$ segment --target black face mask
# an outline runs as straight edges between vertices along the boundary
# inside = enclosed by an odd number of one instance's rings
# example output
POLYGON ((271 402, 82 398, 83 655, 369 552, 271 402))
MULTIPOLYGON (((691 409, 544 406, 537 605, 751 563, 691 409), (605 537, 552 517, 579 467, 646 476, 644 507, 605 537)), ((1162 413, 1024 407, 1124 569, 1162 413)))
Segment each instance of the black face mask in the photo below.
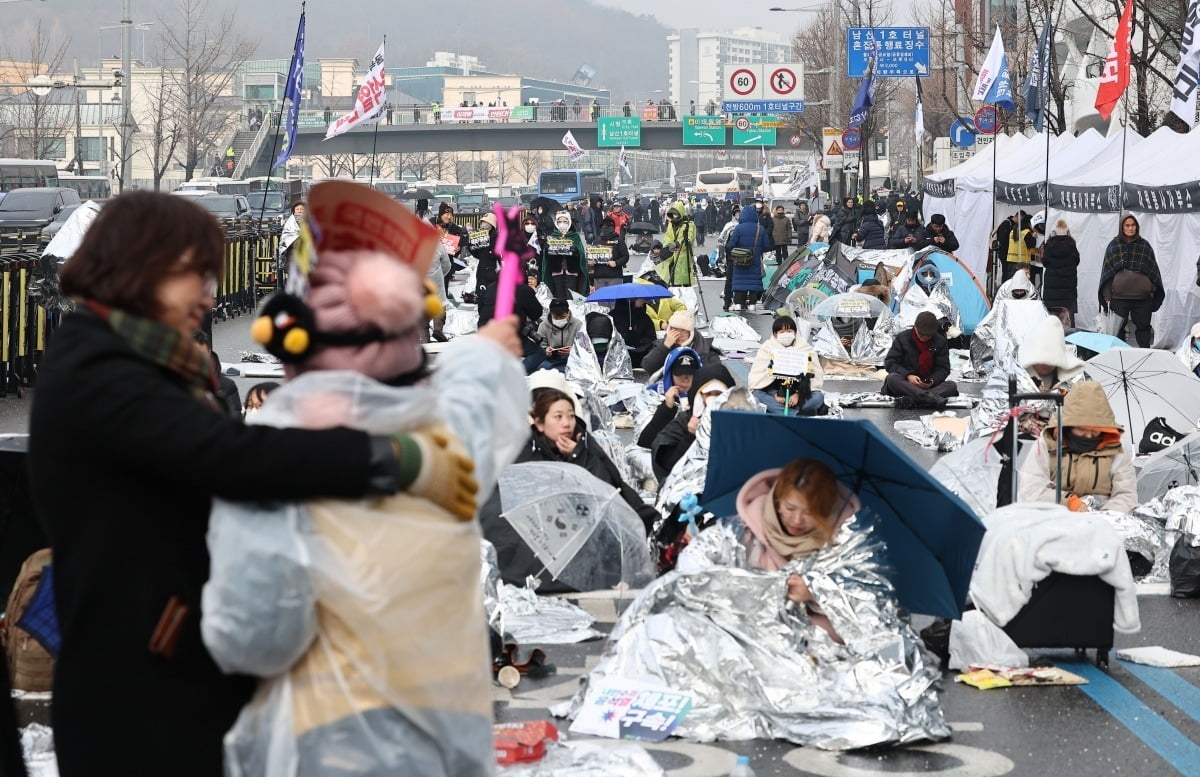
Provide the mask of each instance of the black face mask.
POLYGON ((1081 454, 1095 451, 1098 447, 1102 439, 1102 434, 1089 438, 1078 435, 1071 428, 1064 430, 1064 437, 1065 447, 1072 453, 1081 454))

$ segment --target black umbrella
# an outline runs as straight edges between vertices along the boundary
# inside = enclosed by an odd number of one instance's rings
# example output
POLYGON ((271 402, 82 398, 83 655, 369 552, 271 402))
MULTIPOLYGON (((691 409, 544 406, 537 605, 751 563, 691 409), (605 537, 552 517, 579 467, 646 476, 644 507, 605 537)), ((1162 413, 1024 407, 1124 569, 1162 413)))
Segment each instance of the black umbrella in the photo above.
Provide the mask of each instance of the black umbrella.
POLYGON ((658 232, 658 230, 652 223, 646 222, 632 222, 627 229, 628 233, 639 234, 654 234, 658 232))
POLYGON ((540 196, 533 199, 529 204, 528 209, 532 212, 536 212, 539 208, 543 208, 548 213, 552 213, 556 212, 563 206, 558 202, 548 197, 540 196))
POLYGON ((435 195, 426 189, 420 188, 409 190, 400 195, 398 199, 404 200, 421 199, 433 199, 435 195))

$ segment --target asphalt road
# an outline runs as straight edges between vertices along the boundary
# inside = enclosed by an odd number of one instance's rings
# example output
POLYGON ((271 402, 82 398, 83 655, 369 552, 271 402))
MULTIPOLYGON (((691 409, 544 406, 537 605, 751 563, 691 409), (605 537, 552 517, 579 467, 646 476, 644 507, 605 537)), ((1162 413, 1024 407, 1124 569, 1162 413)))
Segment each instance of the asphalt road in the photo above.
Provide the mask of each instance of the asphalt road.
MULTIPOLYGON (((1086 677, 1090 684, 1074 687, 1012 688, 981 691, 953 682, 953 674, 946 674, 942 704, 955 735, 948 742, 848 753, 828 753, 772 741, 700 744, 676 740, 646 746, 671 777, 720 777, 730 771, 737 753, 749 755, 758 776, 795 775, 862 777, 875 774, 992 777, 1007 775, 1086 777, 1093 775, 1200 775, 1200 668, 1154 669, 1112 660, 1108 673, 1077 663, 1071 651, 1040 651, 1068 669, 1086 677)), ((604 642, 598 641, 547 648, 558 674, 541 680, 525 679, 513 692, 497 686, 493 694, 498 722, 550 718, 547 707, 571 697, 581 676, 597 662, 604 642)), ((1174 600, 1157 592, 1139 595, 1142 631, 1133 635, 1117 635, 1116 647, 1157 645, 1200 655, 1200 632, 1196 628, 1200 605, 1194 600, 1174 600)), ((865 409, 847 412, 875 423, 926 468, 938 456, 897 435, 891 428, 895 420, 919 417, 920 411, 865 409)), ((248 337, 249 316, 216 324, 214 348, 228 361, 236 361, 240 350, 256 350, 248 337)), ((601 593, 572 597, 596 617, 598 629, 608 632, 626 601, 601 593)), ((24 399, 0 398, 0 433, 25 432, 33 391, 24 399)), ((830 381, 826 391, 873 391, 876 382, 830 381)), ((720 311, 720 282, 702 282, 710 313, 720 311)), ((743 314, 759 332, 769 332, 768 315, 743 314)), ((243 394, 258 378, 238 378, 243 394)), ((568 721, 556 721, 565 730, 568 721)))

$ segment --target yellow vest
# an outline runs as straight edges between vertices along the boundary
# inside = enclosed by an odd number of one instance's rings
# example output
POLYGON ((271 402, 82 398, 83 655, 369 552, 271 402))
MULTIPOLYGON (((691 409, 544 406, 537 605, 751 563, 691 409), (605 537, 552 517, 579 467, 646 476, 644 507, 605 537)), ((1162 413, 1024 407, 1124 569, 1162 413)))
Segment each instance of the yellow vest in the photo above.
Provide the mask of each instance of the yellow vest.
POLYGON ((1031 250, 1025 245, 1025 237, 1033 231, 1029 229, 1023 229, 1018 236, 1011 238, 1008 247, 1007 262, 1029 263, 1031 260, 1031 250))

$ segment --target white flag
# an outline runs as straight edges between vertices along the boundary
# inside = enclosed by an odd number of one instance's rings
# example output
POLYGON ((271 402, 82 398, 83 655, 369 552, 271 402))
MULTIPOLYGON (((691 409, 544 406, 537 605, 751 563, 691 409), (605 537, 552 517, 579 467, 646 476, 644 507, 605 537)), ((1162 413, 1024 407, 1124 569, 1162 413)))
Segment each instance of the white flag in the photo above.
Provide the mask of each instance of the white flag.
POLYGON ((587 152, 578 144, 571 131, 567 131, 562 139, 562 143, 567 150, 570 161, 575 162, 584 157, 587 156, 587 152))
POLYGON ((918 99, 915 109, 914 126, 914 132, 916 145, 921 146, 925 132, 922 102, 918 99))
POLYGON ((1180 58, 1173 84, 1171 111, 1190 126, 1196 126, 1197 99, 1200 80, 1200 0, 1190 0, 1185 18, 1180 58))
POLYGON ((619 189, 620 185, 620 170, 617 170, 614 175, 613 186, 614 190, 619 189))
POLYGON ((669 186, 674 189, 676 185, 676 168, 673 160, 670 164, 669 175, 669 186))
POLYGON ((632 180, 633 176, 628 165, 628 160, 625 148, 622 145, 618 157, 618 164, 623 171, 625 172, 626 176, 632 180))
POLYGON ((804 194, 807 188, 819 186, 819 174, 815 156, 810 155, 809 159, 800 167, 796 170, 789 184, 785 197, 794 198, 804 194))
POLYGON ((768 157, 764 146, 761 146, 761 153, 762 175, 762 195, 765 199, 769 200, 771 196, 770 180, 769 176, 768 157))
POLYGON ((334 137, 361 125, 378 123, 385 114, 386 104, 386 90, 384 70, 384 52, 385 44, 381 44, 357 93, 354 110, 336 120, 328 128, 325 140, 334 137))
POLYGON ((997 28, 988 53, 980 69, 971 98, 999 106, 1009 111, 1015 110, 1010 74, 1000 28, 997 28))

